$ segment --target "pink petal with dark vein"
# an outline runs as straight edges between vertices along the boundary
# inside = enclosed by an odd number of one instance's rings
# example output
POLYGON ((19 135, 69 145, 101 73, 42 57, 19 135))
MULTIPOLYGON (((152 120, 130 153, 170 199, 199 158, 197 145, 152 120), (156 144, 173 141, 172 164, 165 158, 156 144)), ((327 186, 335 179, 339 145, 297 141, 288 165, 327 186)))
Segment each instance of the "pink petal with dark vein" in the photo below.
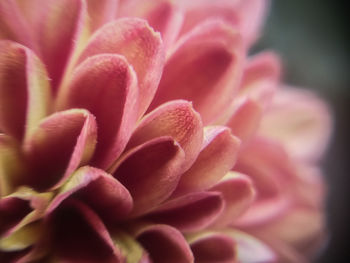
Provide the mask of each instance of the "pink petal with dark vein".
POLYGON ((165 56, 161 39, 159 33, 157 33, 143 20, 135 18, 123 18, 107 24, 98 30, 91 38, 79 59, 80 62, 93 55, 105 53, 118 54, 123 55, 132 66, 136 72, 139 88, 140 96, 140 100, 138 112, 139 117, 143 114, 149 105, 154 95, 157 88, 163 67, 165 56))
POLYGON ((121 182, 130 192, 134 201, 134 208, 132 212, 132 216, 139 215, 148 211, 169 197, 175 188, 177 184, 183 169, 184 153, 179 144, 169 137, 160 137, 147 142, 133 149, 124 156, 119 162, 113 176, 121 182))
POLYGON ((90 111, 96 118, 98 129, 98 142, 92 163, 96 166, 104 169, 111 165, 119 156, 123 150, 130 136, 136 122, 138 106, 138 98, 137 81, 135 73, 124 57, 118 55, 108 54, 103 54, 90 57, 83 62, 75 71, 68 89, 61 95, 58 108, 62 109, 77 108, 84 108, 90 111))
POLYGON ((228 128, 221 126, 213 126, 205 128, 204 139, 202 149, 192 167, 182 175, 174 195, 178 196, 190 192, 205 190, 212 186, 224 176, 235 164, 240 143, 239 139, 233 136, 228 128))
POLYGON ((86 166, 77 170, 65 184, 60 188, 58 193, 47 210, 47 213, 51 213, 65 200, 69 198, 79 199, 90 206, 100 217, 106 220, 114 220, 114 221, 126 216, 132 210, 133 203, 132 199, 127 189, 119 182, 110 175, 102 170, 95 168, 86 166))
POLYGON ((252 99, 247 98, 239 102, 235 106, 234 112, 226 125, 230 128, 233 134, 239 138, 244 142, 251 138, 258 128, 262 117, 263 111, 262 106, 257 102, 252 99))
POLYGON ((161 205, 157 209, 145 217, 148 219, 158 223, 162 223, 171 225, 183 232, 197 231, 203 229, 212 223, 220 214, 224 208, 224 201, 221 194, 217 192, 196 192, 198 193, 193 193, 171 200, 161 205))
POLYGON ((213 122, 230 104, 234 96, 234 92, 237 88, 241 77, 244 51, 243 51, 240 35, 226 24, 221 21, 211 20, 207 22, 199 25, 189 33, 183 36, 169 53, 160 84, 150 108, 153 109, 161 104, 170 100, 179 99, 183 99, 193 101, 194 108, 200 113, 205 124, 213 122))
POLYGON ((27 46, 32 49, 35 45, 31 29, 26 20, 22 14, 20 9, 16 2, 17 1, 11 1, 5 0, 0 2, 0 39, 5 39, 12 40, 27 46))
POLYGON ((141 229, 137 234, 137 239, 143 246, 148 252, 151 259, 153 263, 190 263, 194 262, 194 258, 190 248, 187 242, 181 233, 176 229, 167 225, 152 225, 141 229))
POLYGON ((249 208, 255 198, 255 190, 252 182, 250 178, 242 174, 230 172, 223 179, 209 190, 222 193, 226 205, 223 211, 219 217, 214 221, 214 226, 224 226, 233 223, 236 218, 249 208))
POLYGON ((40 3, 40 10, 37 14, 41 19, 37 22, 38 24, 36 32, 40 49, 41 57, 47 67, 51 80, 53 92, 57 92, 59 86, 69 62, 81 41, 83 37, 87 19, 87 9, 85 1, 81 0, 48 0, 40 3))
POLYGON ((119 0, 98 0, 100 1, 92 0, 87 0, 88 14, 89 14, 90 22, 90 30, 93 31, 97 30, 99 28, 106 23, 111 21, 115 19, 116 14, 119 0))
POLYGON ((21 220, 33 210, 31 206, 30 205, 30 201, 15 197, 8 197, 4 198, 0 198, 0 235, 2 235, 9 230, 19 223, 20 223, 21 220))
POLYGON ((89 161, 93 153, 96 142, 96 124, 94 116, 85 110, 74 109, 56 113, 42 120, 38 127, 30 138, 25 142, 24 149, 25 156, 28 168, 29 169, 25 179, 27 184, 37 189, 58 188, 65 179, 81 165, 83 165, 89 161))
POLYGON ((154 138, 165 136, 170 136, 177 142, 180 144, 185 153, 185 161, 183 169, 186 170, 192 165, 198 155, 202 145, 203 135, 203 130, 200 116, 193 108, 191 103, 181 100, 173 101, 162 105, 144 117, 133 133, 127 146, 127 149, 130 149, 154 138))
POLYGON ((236 245, 233 239, 226 235, 219 233, 207 233, 203 233, 189 242, 192 251, 194 255, 195 261, 197 263, 232 263, 236 262, 236 245))
POLYGON ((69 200, 63 204, 57 209, 47 218, 47 222, 50 226, 50 232, 48 237, 54 249, 53 253, 59 260, 59 262, 98 262, 119 263, 123 262, 120 253, 114 245, 108 231, 99 217, 86 205, 79 201, 69 200))
POLYGON ((264 109, 269 104, 275 92, 278 87, 281 74, 281 63, 277 55, 271 52, 264 52, 256 55, 250 58, 246 64, 244 71, 243 77, 239 91, 241 96, 246 96, 253 99, 259 103, 264 109))
POLYGON ((148 22, 152 28, 161 33, 163 42, 165 47, 169 47, 174 41, 178 34, 182 24, 183 18, 183 14, 174 1, 168 0, 142 1, 144 0, 132 0, 121 4, 118 16, 123 17, 131 16, 136 17, 142 18, 148 21, 148 22))
POLYGON ((49 84, 44 66, 34 54, 34 53, 25 47, 14 42, 8 41, 0 41, 0 130, 16 138, 21 141, 24 136, 28 136, 33 128, 37 125, 41 118, 45 117, 49 113, 51 97, 49 84))

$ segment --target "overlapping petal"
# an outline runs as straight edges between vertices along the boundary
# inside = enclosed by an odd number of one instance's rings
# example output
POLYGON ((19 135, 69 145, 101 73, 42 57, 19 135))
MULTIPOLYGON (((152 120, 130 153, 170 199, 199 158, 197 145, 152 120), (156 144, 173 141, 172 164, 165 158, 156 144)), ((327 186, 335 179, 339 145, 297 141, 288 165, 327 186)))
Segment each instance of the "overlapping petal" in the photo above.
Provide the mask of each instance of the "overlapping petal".
POLYGON ((56 113, 42 120, 33 134, 24 144, 24 156, 27 168, 26 175, 23 182, 37 189, 44 190, 50 188, 56 188, 61 185, 63 181, 67 179, 80 165, 84 165, 91 159, 96 143, 96 125, 95 118, 88 111, 83 110, 74 109, 56 113))
POLYGON ((79 59, 80 62, 91 56, 98 54, 119 54, 125 57, 136 72, 138 82, 140 97, 138 112, 138 116, 142 115, 150 104, 158 85, 164 61, 164 51, 159 33, 157 33, 143 20, 135 18, 122 18, 107 24, 101 28, 91 37, 79 59))
POLYGON ((98 141, 93 159, 93 164, 98 167, 107 168, 117 159, 123 150, 131 134, 137 118, 138 104, 138 98, 137 79, 134 71, 123 56, 112 54, 103 54, 90 57, 86 60, 75 70, 68 90, 61 94, 58 107, 59 109, 82 108, 89 110, 96 118, 98 129, 98 141))
POLYGON ((31 50, 14 42, 4 40, 0 42, 0 120, 0 130, 16 138, 21 141, 24 136, 28 136, 42 118, 50 112, 51 102, 50 86, 44 66, 34 54, 31 50))
POLYGON ((167 60, 159 87, 150 108, 152 109, 167 101, 175 99, 185 99, 193 102, 195 108, 201 115, 204 124, 212 123, 231 102, 234 96, 234 92, 238 87, 242 71, 242 61, 244 53, 239 33, 228 26, 221 21, 213 20, 201 24, 180 39, 169 54, 167 60))

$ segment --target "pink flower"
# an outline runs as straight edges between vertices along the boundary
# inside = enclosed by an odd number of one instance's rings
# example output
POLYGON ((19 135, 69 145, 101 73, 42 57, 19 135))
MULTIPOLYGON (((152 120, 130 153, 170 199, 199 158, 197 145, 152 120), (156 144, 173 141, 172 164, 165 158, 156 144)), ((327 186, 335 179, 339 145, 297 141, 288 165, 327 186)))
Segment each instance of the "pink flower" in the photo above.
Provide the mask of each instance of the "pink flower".
POLYGON ((276 55, 269 51, 249 58, 246 52, 258 37, 266 9, 266 2, 251 0, 214 1, 69 0, 26 1, 2 0, 0 6, 0 262, 177 262, 301 262, 311 256, 311 247, 304 246, 322 240, 322 182, 319 175, 318 162, 327 144, 331 124, 326 106, 310 93, 280 86, 280 63, 276 55))

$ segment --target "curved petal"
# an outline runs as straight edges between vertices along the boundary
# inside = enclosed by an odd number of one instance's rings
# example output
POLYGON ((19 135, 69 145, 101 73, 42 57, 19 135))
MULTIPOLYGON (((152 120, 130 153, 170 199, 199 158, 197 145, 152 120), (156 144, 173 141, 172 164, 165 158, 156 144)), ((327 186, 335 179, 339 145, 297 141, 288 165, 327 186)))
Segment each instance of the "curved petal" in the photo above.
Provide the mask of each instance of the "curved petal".
POLYGON ((140 96, 140 100, 138 112, 138 117, 144 113, 152 99, 157 88, 161 74, 164 62, 164 52, 162 42, 159 33, 155 33, 148 25, 146 21, 135 18, 123 18, 107 24, 98 30, 90 39, 79 60, 80 62, 93 55, 105 53, 119 54, 124 56, 134 69, 136 73, 139 87, 140 96))
POLYGON ((148 21, 148 22, 152 28, 161 33, 163 42, 165 47, 169 47, 173 43, 177 36, 181 27, 183 19, 183 13, 173 0, 159 0, 151 1, 135 0, 130 1, 125 1, 121 3, 120 9, 117 16, 124 17, 130 16, 142 18, 148 21))
POLYGON ((187 237, 189 243, 195 259, 197 263, 208 263, 213 262, 228 263, 232 263, 236 262, 236 244, 232 238, 222 233, 216 232, 202 232, 204 233, 194 234, 194 236, 187 237))
POLYGON ((270 104, 270 102, 278 87, 281 74, 281 63, 278 56, 274 53, 265 51, 254 56, 250 58, 247 62, 244 70, 243 77, 242 81, 240 85, 239 94, 241 96, 250 98, 260 103, 263 108, 270 104))
POLYGON ((127 150, 152 139, 163 136, 170 136, 177 142, 180 144, 185 153, 185 161, 183 169, 186 170, 193 164, 200 150, 202 144, 203 136, 202 122, 200 116, 193 108, 191 103, 179 100, 167 103, 154 110, 143 118, 138 126, 133 133, 127 146, 127 150))
POLYGON ((101 170, 91 167, 86 166, 77 170, 59 190, 46 212, 47 213, 51 213, 65 200, 69 198, 79 199, 90 206, 93 210, 99 214, 101 218, 108 220, 117 220, 127 215, 131 211, 133 203, 132 199, 127 189, 120 183, 110 175, 101 170))
POLYGON ((170 51, 156 95, 150 107, 152 109, 167 101, 177 99, 182 99, 193 101, 194 107, 201 115, 205 124, 212 123, 230 104, 234 96, 234 92, 237 88, 241 77, 244 53, 242 46, 240 35, 235 31, 221 21, 214 20, 201 24, 186 35, 181 38, 171 51, 170 51))
POLYGON ((230 172, 218 183, 209 190, 222 193, 226 205, 223 211, 219 217, 214 221, 214 226, 224 226, 233 223, 236 218, 249 208, 255 198, 255 190, 252 182, 250 178, 240 173, 230 172))
POLYGON ((114 245, 108 231, 98 216, 88 206, 81 202, 72 199, 66 202, 47 217, 47 223, 50 227, 50 232, 48 236, 52 246, 55 248, 54 253, 57 258, 61 262, 108 262, 119 263, 123 262, 121 254, 114 245))
POLYGON ((24 170, 25 168, 23 164, 23 160, 21 152, 20 146, 17 141, 10 136, 5 135, 0 133, 0 197, 5 196, 13 192, 16 187, 21 184, 21 180, 23 179, 24 170))
POLYGON ((88 14, 89 14, 90 22, 90 27, 91 31, 95 31, 106 23, 110 22, 111 21, 116 18, 115 17, 117 12, 117 8, 119 3, 119 0, 98 0, 100 1, 92 0, 87 0, 88 14))
POLYGON ((227 229, 228 230, 221 231, 233 238, 236 243, 237 247, 237 258, 238 262, 256 262, 277 263, 277 257, 273 250, 269 246, 265 244, 261 241, 246 233, 236 230, 231 230, 227 229))
POLYGON ((27 47, 34 48, 35 44, 31 29, 26 20, 22 14, 21 10, 15 1, 3 0, 5 1, 0 1, 0 39, 5 39, 12 40, 27 46, 27 47))
POLYGON ((34 54, 34 53, 27 48, 11 41, 0 41, 0 59, 1 63, 0 68, 0 130, 20 140, 25 136, 29 136, 40 120, 48 114, 50 110, 51 99, 50 88, 47 75, 44 66, 34 54))
POLYGON ((73 57, 74 53, 79 52, 80 46, 86 37, 87 32, 85 27, 87 20, 87 8, 84 0, 48 0, 44 2, 41 1, 38 7, 40 20, 38 19, 37 23, 38 23, 36 31, 42 59, 47 67, 51 81, 53 91, 56 93, 66 70, 73 57))
POLYGON ((167 225, 151 225, 140 229, 137 233, 137 239, 143 246, 148 252, 153 263, 169 263, 173 262, 180 263, 190 263, 194 262, 193 255, 190 248, 182 234, 176 229, 167 225))
POLYGON ((96 142, 96 125, 94 117, 86 110, 73 109, 67 111, 59 112, 52 115, 43 120, 30 138, 24 143, 24 153, 28 169, 25 180, 27 184, 37 189, 58 188, 62 183, 75 169, 89 161, 93 153, 96 142))
POLYGON ((280 144, 262 137, 255 137, 248 142, 241 150, 237 163, 234 170, 247 175, 251 178, 255 186, 257 198, 253 204, 239 219, 235 221, 235 224, 250 225, 261 224, 284 213, 291 204, 294 189, 290 186, 294 184, 295 178, 296 168, 290 160, 288 155, 280 144))
POLYGON ((58 109, 81 108, 88 109, 96 118, 98 129, 98 141, 95 153, 92 161, 93 165, 104 169, 113 163, 119 156, 123 150, 128 140, 136 121, 138 104, 137 103, 138 93, 136 76, 133 70, 124 57, 118 55, 106 54, 89 57, 75 71, 68 89, 60 98, 58 109))
POLYGON ((184 154, 179 144, 169 137, 160 137, 145 143, 135 148, 122 157, 117 166, 113 176, 121 182, 130 192, 134 201, 134 208, 131 216, 139 215, 148 211, 169 197, 175 188, 177 184, 183 169, 184 154))
POLYGON ((286 87, 278 91, 273 100, 271 105, 265 114, 258 132, 263 135, 277 140, 283 144, 291 155, 296 158, 309 161, 317 161, 324 153, 330 137, 332 126, 329 110, 325 104, 311 92, 299 89, 286 87))
POLYGON ((171 200, 163 204, 146 216, 146 218, 155 222, 167 224, 171 225, 183 232, 197 231, 203 229, 212 223, 221 213, 224 207, 224 201, 220 193, 216 192, 196 192, 198 193, 193 193, 171 200))
POLYGON ((190 192, 205 190, 212 186, 224 176, 234 165, 236 161, 240 142, 237 138, 233 136, 228 128, 221 126, 213 126, 205 128, 204 133, 204 139, 202 149, 193 165, 182 175, 174 195, 177 196, 190 192))
POLYGON ((246 98, 236 103, 233 113, 226 125, 230 128, 233 134, 239 138, 244 142, 251 138, 258 128, 263 114, 263 110, 261 104, 252 99, 246 98))

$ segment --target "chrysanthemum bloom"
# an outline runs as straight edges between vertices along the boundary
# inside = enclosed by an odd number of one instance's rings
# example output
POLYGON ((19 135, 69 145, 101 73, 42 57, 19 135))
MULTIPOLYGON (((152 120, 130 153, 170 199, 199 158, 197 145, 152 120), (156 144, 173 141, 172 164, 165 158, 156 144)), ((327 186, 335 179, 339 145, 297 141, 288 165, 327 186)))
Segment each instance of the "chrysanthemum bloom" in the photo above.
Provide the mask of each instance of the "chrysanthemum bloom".
POLYGON ((269 51, 249 58, 247 52, 256 39, 264 17, 267 2, 260 0, 202 1, 134 0, 0 0, 0 262, 171 262, 175 263, 200 262, 306 262, 322 237, 322 183, 319 175, 318 163, 329 137, 330 121, 326 107, 312 94, 279 84, 280 66, 277 56, 269 51))

